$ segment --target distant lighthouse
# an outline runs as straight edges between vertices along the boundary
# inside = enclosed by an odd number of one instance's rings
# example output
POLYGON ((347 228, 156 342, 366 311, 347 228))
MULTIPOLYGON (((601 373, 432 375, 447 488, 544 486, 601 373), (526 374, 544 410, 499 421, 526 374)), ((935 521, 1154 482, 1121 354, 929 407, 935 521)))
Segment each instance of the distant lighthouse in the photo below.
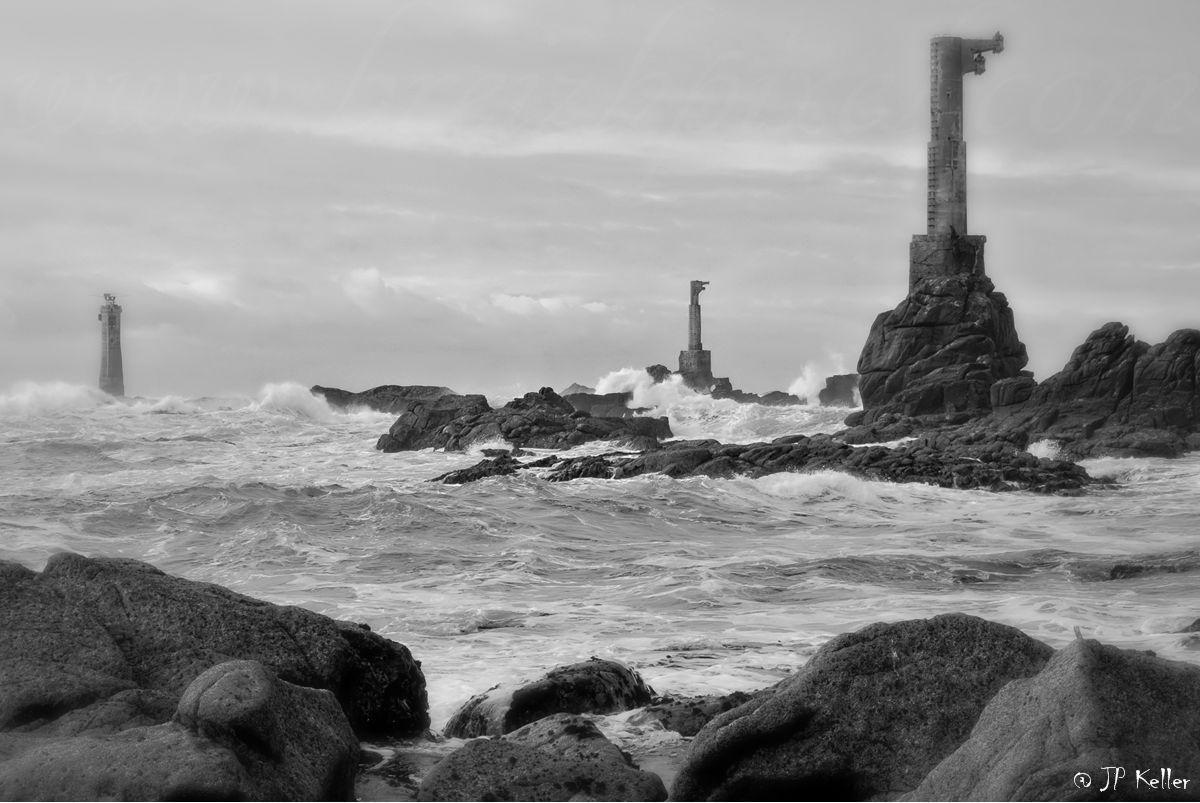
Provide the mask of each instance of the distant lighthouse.
POLYGON ((115 396, 124 396, 124 387, 120 332, 121 307, 117 304, 115 295, 104 293, 105 303, 101 308, 98 317, 101 324, 101 364, 99 386, 101 390, 115 396))

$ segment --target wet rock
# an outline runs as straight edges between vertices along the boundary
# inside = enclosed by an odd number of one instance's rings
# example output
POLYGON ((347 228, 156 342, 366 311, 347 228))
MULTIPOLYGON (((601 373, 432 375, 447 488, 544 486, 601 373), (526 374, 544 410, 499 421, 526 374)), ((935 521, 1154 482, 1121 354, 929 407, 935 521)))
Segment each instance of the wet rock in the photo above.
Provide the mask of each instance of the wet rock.
MULTIPOLYGON (((387 452, 392 452, 445 446, 447 438, 446 428, 454 422, 481 416, 492 410, 483 395, 441 396, 429 402, 416 402, 408 406, 387 432, 379 438, 375 449, 387 452)), ((480 433, 479 440, 489 440, 489 435, 480 433)), ((500 433, 496 430, 490 437, 495 437, 500 433)))
POLYGON ((353 799, 354 768, 359 749, 357 738, 336 699, 329 691, 301 687, 282 681, 257 661, 233 661, 214 666, 195 679, 183 692, 173 722, 127 728, 111 734, 92 733, 68 738, 27 733, 5 742, 5 757, 0 763, 0 799, 258 800, 353 799))
POLYGON ((644 369, 655 384, 661 383, 668 380, 674 373, 671 369, 664 365, 660 364, 648 366, 644 369))
POLYGON ((0 730, 33 731, 60 721, 59 729, 121 728, 121 710, 139 725, 156 718, 207 668, 234 659, 257 660, 289 683, 333 691, 357 733, 399 736, 423 732, 429 725, 424 677, 408 649, 352 623, 339 622, 300 608, 274 605, 238 594, 219 586, 172 577, 140 561, 60 553, 49 560, 43 572, 10 572, 15 582, 0 583, 0 632, 6 646, 0 661, 6 682, 0 686, 0 730))
POLYGON ((980 716, 967 740, 932 770, 910 796, 916 800, 1005 800, 1200 799, 1200 667, 1080 639, 1060 650, 1038 676, 1016 681, 999 690, 980 716), (1122 767, 1127 775, 1118 779, 1102 768, 1122 767), (1115 781, 1116 789, 1101 790, 1115 781))
POLYGON ((560 714, 537 721, 501 738, 473 740, 438 764, 423 781, 418 793, 417 800, 557 800, 658 801, 667 799, 666 789, 658 776, 639 770, 631 759, 605 738, 593 723, 582 717, 560 714))
POLYGON ((714 695, 687 697, 677 697, 669 696, 657 697, 652 703, 630 718, 632 724, 642 724, 650 722, 659 722, 664 729, 676 732, 686 737, 695 736, 703 726, 716 716, 739 706, 750 700, 751 695, 745 692, 734 692, 727 695, 714 695))
POLYGON ((443 734, 450 737, 470 738, 476 736, 505 734, 544 717, 557 713, 611 713, 633 709, 648 704, 653 693, 637 672, 615 661, 593 658, 587 661, 555 668, 538 680, 520 687, 500 685, 470 699, 449 719, 443 734))
POLYGON ((387 413, 398 414, 408 409, 415 403, 434 401, 444 396, 456 395, 452 389, 439 386, 413 385, 384 385, 360 392, 352 392, 336 388, 329 388, 315 385, 310 388, 310 392, 325 399, 330 406, 341 409, 361 407, 387 413))
POLYGON ((628 406, 634 395, 630 392, 617 392, 608 394, 580 393, 562 396, 576 412, 585 412, 592 416, 603 417, 631 417, 637 413, 628 406))
POLYGON ((890 798, 916 788, 928 771, 965 740, 987 702, 1007 682, 1038 673, 1050 658, 1052 649, 1012 628, 959 613, 929 619, 874 625, 829 641, 794 675, 740 707, 716 717, 700 731, 671 791, 674 800, 758 799, 853 799, 890 798))

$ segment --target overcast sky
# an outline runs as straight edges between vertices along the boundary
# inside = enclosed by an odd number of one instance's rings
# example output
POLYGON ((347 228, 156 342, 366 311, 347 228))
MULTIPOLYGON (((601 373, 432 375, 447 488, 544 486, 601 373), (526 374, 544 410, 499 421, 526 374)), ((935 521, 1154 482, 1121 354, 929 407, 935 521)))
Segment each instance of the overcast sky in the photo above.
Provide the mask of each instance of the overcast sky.
POLYGON ((987 272, 1009 299, 1039 380, 1058 370, 1088 331, 1119 319, 1150 343, 1200 321, 1200 70, 1197 66, 1200 2, 723 2, 291 0, 277 2, 8 0, 0 34, 0 388, 24 379, 96 383, 101 342, 96 314, 106 291, 122 303, 126 389, 132 395, 252 393, 264 382, 290 380, 359 389, 381 384, 446 384, 462 392, 506 393, 594 380, 613 369, 676 361, 686 342, 689 280, 704 279, 704 339, 717 373, 750 391, 786 388, 806 367, 852 371, 873 318, 905 295, 909 239, 924 230, 930 36, 1005 37, 1005 52, 988 56, 986 75, 965 77, 970 232, 987 235, 987 272))

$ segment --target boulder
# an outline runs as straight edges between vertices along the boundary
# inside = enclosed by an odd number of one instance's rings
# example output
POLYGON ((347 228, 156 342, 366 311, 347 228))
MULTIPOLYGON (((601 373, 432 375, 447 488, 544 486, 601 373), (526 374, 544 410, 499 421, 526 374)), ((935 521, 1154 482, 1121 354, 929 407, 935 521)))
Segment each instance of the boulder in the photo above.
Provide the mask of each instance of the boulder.
POLYGON ((774 390, 762 395, 758 403, 767 406, 797 406, 805 404, 806 400, 793 394, 784 391, 774 390))
POLYGON ((604 737, 592 722, 579 716, 559 714, 541 720, 500 738, 473 740, 447 757, 430 771, 419 788, 417 799, 425 801, 452 800, 536 800, 662 801, 667 798, 666 790, 659 776, 639 770, 630 758, 604 737))
POLYGON ((354 771, 359 749, 357 738, 332 692, 287 684, 257 661, 232 661, 213 666, 194 680, 184 691, 172 721, 152 726, 141 725, 112 732, 95 731, 71 737, 27 733, 5 741, 0 766, 0 799, 125 800, 354 800, 354 771))
POLYGON ((470 699, 450 719, 444 729, 444 736, 465 738, 508 733, 537 720, 558 713, 611 713, 634 709, 649 703, 653 693, 637 672, 615 661, 593 658, 587 661, 555 668, 538 680, 520 687, 500 685, 470 699))
POLYGON ((934 766, 965 740, 988 701, 1005 683, 1038 673, 1051 657, 1052 649, 1015 629, 962 614, 950 614, 927 619, 875 625, 830 640, 796 674, 742 706, 715 718, 699 732, 672 789, 673 800, 763 799, 849 799, 890 798, 914 789, 934 766))
POLYGON ((989 389, 998 380, 1017 376, 1028 360, 1025 347, 1016 334, 1012 311, 1006 299, 981 272, 938 276, 928 275, 916 279, 907 297, 892 311, 880 314, 873 323, 858 362, 859 386, 864 412, 858 423, 868 423, 885 413, 919 416, 959 413, 982 417, 990 410, 989 389))
POLYGON ((844 374, 827 377, 825 381, 825 387, 819 391, 818 398, 820 406, 855 407, 858 403, 856 396, 859 378, 858 374, 844 374))
POLYGON ((413 385, 384 385, 360 392, 352 392, 336 388, 328 388, 315 385, 310 388, 311 394, 323 397, 330 406, 341 409, 361 407, 387 413, 398 414, 410 408, 414 403, 434 401, 444 396, 456 395, 451 389, 439 386, 413 385))
POLYGON ((6 646, 0 654, 0 730, 32 731, 49 725, 68 731, 107 721, 106 728, 119 728, 125 711, 140 725, 158 719, 199 675, 212 666, 234 659, 257 660, 289 683, 332 691, 358 734, 397 736, 418 735, 430 725, 424 677, 408 648, 374 634, 364 626, 334 620, 297 607, 272 605, 214 585, 172 577, 140 561, 61 553, 51 557, 41 574, 8 563, 0 587, 0 630, 6 646))
POLYGON ((492 410, 486 399, 483 395, 453 395, 440 397, 428 402, 416 402, 408 406, 387 432, 378 439, 376 449, 389 453, 405 450, 415 450, 433 447, 443 447, 448 438, 445 428, 453 422, 480 416, 492 410))
POLYGON ((968 739, 933 769, 910 795, 914 800, 1059 800, 1200 799, 1200 667, 1080 639, 1060 650, 1038 676, 1016 681, 999 690, 981 714, 968 739))

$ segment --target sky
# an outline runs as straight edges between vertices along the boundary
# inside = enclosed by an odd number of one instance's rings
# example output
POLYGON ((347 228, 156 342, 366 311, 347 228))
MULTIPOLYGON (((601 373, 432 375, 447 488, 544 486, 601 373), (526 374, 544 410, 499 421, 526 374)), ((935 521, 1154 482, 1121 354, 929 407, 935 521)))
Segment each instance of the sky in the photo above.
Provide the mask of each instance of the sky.
POLYGON ((924 231, 930 37, 1005 35, 1005 51, 988 55, 985 75, 965 77, 969 231, 987 236, 986 271, 1009 301, 1038 379, 1056 372, 1091 330, 1118 319, 1151 344, 1179 328, 1200 326, 1200 72, 1196 58, 1200 2, 805 2, 797 0, 436 0, 173 0, 5 0, 0 45, 0 390, 22 380, 96 384, 99 368, 99 307, 107 291, 122 305, 126 392, 139 396, 250 394, 267 382, 291 381, 359 390, 382 384, 434 384, 493 395, 589 383, 617 368, 676 363, 686 343, 689 281, 703 279, 703 337, 716 374, 749 391, 784 390, 803 374, 852 372, 874 317, 905 297, 909 239, 924 231))

